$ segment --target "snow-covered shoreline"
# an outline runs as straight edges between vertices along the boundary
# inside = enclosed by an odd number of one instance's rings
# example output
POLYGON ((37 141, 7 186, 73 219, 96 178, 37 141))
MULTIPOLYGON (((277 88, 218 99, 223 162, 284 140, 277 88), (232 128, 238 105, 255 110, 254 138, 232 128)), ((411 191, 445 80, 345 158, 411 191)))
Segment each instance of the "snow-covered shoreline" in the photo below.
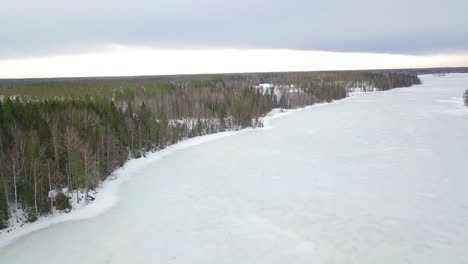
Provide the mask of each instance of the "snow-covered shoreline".
MULTIPOLYGON (((38 230, 46 228, 52 225, 68 221, 73 221, 91 218, 100 215, 115 206, 119 200, 118 192, 120 185, 128 180, 136 173, 147 165, 168 155, 174 152, 216 140, 237 134, 264 129, 272 129, 273 127, 269 121, 275 119, 288 115, 295 112, 305 110, 322 105, 326 105, 328 103, 319 103, 300 108, 292 109, 285 109, 275 108, 262 118, 263 127, 250 127, 235 131, 227 131, 195 137, 183 140, 162 150, 147 153, 144 157, 128 160, 122 167, 117 169, 104 181, 99 186, 96 190, 95 201, 88 204, 77 209, 72 209, 70 213, 59 212, 53 215, 40 217, 37 221, 30 223, 22 223, 21 226, 16 226, 8 231, 0 231, 0 248, 6 246, 18 238, 38 230)), ((338 101, 346 99, 344 98, 338 101)))
POLYGON ((238 263, 246 260, 250 263, 284 263, 337 262, 379 263, 387 260, 394 263, 463 263, 468 257, 467 193, 466 165, 468 144, 466 138, 468 127, 460 98, 468 84, 468 75, 458 80, 428 76, 423 79, 424 85, 376 93, 358 95, 330 104, 322 104, 290 111, 275 110, 266 118, 265 129, 248 129, 249 133, 241 133, 172 153, 139 169, 126 171, 130 179, 121 185, 118 191, 119 200, 113 208, 93 218, 62 223, 25 235, 0 249, 0 263, 28 264, 43 259, 51 264, 72 263, 194 263, 238 263))
MULTIPOLYGON (((271 120, 283 117, 299 111, 303 111, 320 106, 328 105, 329 103, 323 102, 299 108, 291 109, 287 109, 277 108, 273 109, 260 120, 263 122, 263 127, 250 127, 234 131, 225 131, 186 139, 169 146, 164 149, 148 153, 143 157, 129 160, 121 167, 117 169, 104 181, 99 186, 96 190, 95 199, 93 202, 75 209, 68 213, 62 212, 56 212, 55 214, 41 217, 36 221, 31 223, 22 223, 19 225, 0 232, 0 248, 4 247, 11 243, 16 239, 35 231, 46 228, 52 225, 68 221, 73 221, 91 218, 100 215, 115 206, 119 200, 119 187, 136 173, 151 163, 175 152, 181 150, 223 138, 237 134, 266 129, 272 129, 271 120)), ((366 92, 352 92, 345 98, 333 101, 330 103, 337 103, 366 92)))

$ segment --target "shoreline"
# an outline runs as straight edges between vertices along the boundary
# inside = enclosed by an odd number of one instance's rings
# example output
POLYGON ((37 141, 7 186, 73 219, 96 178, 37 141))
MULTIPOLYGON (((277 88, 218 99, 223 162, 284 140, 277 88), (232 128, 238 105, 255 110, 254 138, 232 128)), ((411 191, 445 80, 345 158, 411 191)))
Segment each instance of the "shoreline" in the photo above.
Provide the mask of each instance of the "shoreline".
POLYGON ((0 231, 0 248, 7 246, 19 238, 31 233, 62 222, 82 220, 92 218, 100 215, 111 209, 117 204, 120 199, 118 194, 121 184, 131 179, 134 174, 138 172, 150 163, 154 162, 175 152, 220 139, 238 134, 261 130, 269 130, 274 128, 269 121, 276 119, 301 111, 309 110, 315 107, 323 106, 344 101, 351 98, 368 92, 356 93, 350 92, 347 97, 327 103, 328 102, 322 102, 298 108, 290 109, 275 108, 262 117, 263 127, 247 127, 239 130, 218 132, 186 139, 180 141, 161 150, 146 153, 145 157, 135 158, 129 160, 121 167, 112 172, 95 190, 95 201, 76 209, 72 209, 69 213, 61 212, 57 212, 51 215, 39 217, 37 221, 30 223, 23 223, 19 226, 9 227, 14 229, 10 231, 0 231))

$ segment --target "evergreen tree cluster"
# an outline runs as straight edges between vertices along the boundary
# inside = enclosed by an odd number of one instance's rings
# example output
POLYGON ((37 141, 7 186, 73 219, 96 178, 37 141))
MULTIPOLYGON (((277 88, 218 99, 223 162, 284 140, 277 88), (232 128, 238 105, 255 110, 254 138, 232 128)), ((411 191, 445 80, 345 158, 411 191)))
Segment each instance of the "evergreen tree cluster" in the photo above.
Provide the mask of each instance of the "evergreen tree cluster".
POLYGON ((59 210, 70 208, 68 198, 72 192, 85 192, 84 198, 75 202, 84 203, 94 198, 89 192, 131 157, 139 157, 150 151, 158 150, 186 138, 228 130, 233 130, 251 126, 262 126, 260 118, 275 107, 293 108, 346 97, 346 89, 352 87, 376 87, 383 90, 420 84, 416 75, 392 73, 340 72, 319 73, 301 72, 297 73, 266 73, 153 77, 118 79, 92 79, 0 81, 0 186, 0 229, 8 227, 12 221, 34 221, 40 216, 59 210), (264 90, 257 87, 261 83, 273 83, 276 87, 264 90))

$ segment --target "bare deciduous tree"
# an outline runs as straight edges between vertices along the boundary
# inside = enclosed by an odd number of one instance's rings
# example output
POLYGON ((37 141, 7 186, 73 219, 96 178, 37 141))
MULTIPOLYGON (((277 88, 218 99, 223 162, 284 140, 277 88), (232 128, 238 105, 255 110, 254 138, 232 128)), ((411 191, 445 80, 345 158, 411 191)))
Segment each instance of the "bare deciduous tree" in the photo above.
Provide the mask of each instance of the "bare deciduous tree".
POLYGON ((18 192, 17 185, 21 175, 25 168, 25 152, 27 140, 27 135, 24 131, 20 130, 15 126, 12 126, 11 130, 13 135, 13 148, 9 156, 5 158, 6 164, 7 162, 7 167, 11 174, 13 178, 14 195, 15 209, 15 213, 16 221, 19 222, 18 215, 18 208, 19 210, 18 201, 18 192))

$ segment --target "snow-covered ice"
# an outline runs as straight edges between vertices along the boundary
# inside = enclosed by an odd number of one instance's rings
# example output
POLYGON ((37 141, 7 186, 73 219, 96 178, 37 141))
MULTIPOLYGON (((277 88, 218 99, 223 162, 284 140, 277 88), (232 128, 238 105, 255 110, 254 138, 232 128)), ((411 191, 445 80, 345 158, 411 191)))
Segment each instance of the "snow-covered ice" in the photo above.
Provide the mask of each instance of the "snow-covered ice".
POLYGON ((333 103, 308 108, 268 120, 266 127, 271 129, 246 130, 242 133, 232 132, 194 139, 132 162, 119 172, 120 188, 105 187, 111 194, 105 195, 109 209, 99 215, 90 213, 79 219, 57 223, 18 238, 0 249, 0 263, 125 263, 393 263, 468 263, 468 107, 462 107, 460 98, 468 85, 468 75, 454 74, 441 78, 428 75, 421 77, 425 85, 382 92, 361 94, 333 103))

